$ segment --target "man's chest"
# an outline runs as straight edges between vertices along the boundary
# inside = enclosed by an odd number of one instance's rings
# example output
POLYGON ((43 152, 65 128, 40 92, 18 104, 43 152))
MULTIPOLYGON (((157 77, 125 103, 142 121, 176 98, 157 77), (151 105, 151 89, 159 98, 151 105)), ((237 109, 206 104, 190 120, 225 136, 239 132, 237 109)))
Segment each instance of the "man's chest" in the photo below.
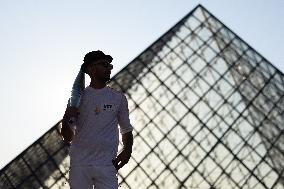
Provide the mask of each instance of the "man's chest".
POLYGON ((95 115, 99 115, 101 114, 105 116, 110 116, 114 114, 116 114, 118 108, 118 104, 115 102, 111 100, 107 100, 103 101, 97 102, 89 105, 92 105, 88 108, 93 112, 94 112, 95 115))
POLYGON ((116 117, 119 106, 119 101, 115 98, 111 96, 106 96, 100 97, 92 96, 88 98, 90 99, 84 99, 84 102, 83 100, 81 108, 82 116, 80 112, 80 114, 81 116, 86 117, 90 117, 93 119, 106 119, 108 120, 113 118, 116 117))

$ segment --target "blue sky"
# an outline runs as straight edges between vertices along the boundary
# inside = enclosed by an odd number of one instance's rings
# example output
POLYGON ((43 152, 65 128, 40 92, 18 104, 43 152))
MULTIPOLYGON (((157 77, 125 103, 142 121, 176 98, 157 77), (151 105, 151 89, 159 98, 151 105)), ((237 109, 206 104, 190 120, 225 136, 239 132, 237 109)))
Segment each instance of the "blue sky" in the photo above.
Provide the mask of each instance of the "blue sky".
POLYGON ((249 44, 284 73, 283 33, 284 29, 284 0, 167 0, 115 0, 37 0, 0 0, 0 85, 1 89, 0 98, 1 107, 0 112, 1 117, 0 134, 0 168, 6 164, 54 125, 62 117, 74 78, 79 70, 84 55, 89 51, 100 49, 114 56, 114 66, 113 75, 121 69, 196 6, 200 3, 249 44))

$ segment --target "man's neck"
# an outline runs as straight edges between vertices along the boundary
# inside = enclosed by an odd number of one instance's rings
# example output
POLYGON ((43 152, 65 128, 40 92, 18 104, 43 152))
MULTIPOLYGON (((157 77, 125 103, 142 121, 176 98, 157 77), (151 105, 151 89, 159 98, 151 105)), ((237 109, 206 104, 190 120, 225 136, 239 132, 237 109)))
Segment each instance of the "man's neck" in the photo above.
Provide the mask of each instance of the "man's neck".
POLYGON ((97 80, 91 80, 90 87, 94 88, 95 89, 101 89, 105 87, 106 86, 106 82, 101 82, 97 80))

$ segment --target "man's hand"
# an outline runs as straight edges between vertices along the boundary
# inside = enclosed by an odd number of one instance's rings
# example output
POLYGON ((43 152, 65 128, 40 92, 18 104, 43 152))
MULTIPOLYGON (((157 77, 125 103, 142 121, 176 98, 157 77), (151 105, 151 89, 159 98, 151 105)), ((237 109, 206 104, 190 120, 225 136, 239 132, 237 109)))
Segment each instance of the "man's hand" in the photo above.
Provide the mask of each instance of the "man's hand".
POLYGON ((69 127, 69 123, 68 122, 71 117, 78 117, 79 113, 78 108, 74 107, 67 107, 64 114, 62 122, 62 126, 60 132, 62 136, 64 141, 68 143, 71 143, 73 139, 75 134, 73 130, 69 127))
POLYGON ((121 168, 126 164, 127 164, 131 156, 131 152, 132 154, 131 150, 123 149, 119 155, 112 161, 117 171, 121 168))
POLYGON ((131 156, 132 150, 133 141, 133 137, 132 132, 128 132, 123 134, 122 135, 122 140, 124 148, 123 149, 117 157, 113 161, 113 163, 117 171, 121 168, 126 164, 127 164, 131 156))
POLYGON ((71 143, 73 139, 75 134, 73 130, 70 127, 67 122, 63 120, 62 123, 60 131, 61 136, 62 135, 64 142, 65 142, 69 144, 71 143))

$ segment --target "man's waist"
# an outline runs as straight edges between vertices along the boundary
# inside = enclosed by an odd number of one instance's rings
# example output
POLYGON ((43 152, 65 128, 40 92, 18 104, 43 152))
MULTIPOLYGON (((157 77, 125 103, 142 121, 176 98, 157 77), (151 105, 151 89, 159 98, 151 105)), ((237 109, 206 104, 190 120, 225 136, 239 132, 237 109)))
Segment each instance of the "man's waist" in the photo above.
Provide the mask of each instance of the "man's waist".
POLYGON ((70 165, 71 167, 78 166, 108 166, 113 165, 112 160, 116 157, 111 158, 97 159, 96 159, 89 161, 78 161, 71 157, 70 161, 70 165))

